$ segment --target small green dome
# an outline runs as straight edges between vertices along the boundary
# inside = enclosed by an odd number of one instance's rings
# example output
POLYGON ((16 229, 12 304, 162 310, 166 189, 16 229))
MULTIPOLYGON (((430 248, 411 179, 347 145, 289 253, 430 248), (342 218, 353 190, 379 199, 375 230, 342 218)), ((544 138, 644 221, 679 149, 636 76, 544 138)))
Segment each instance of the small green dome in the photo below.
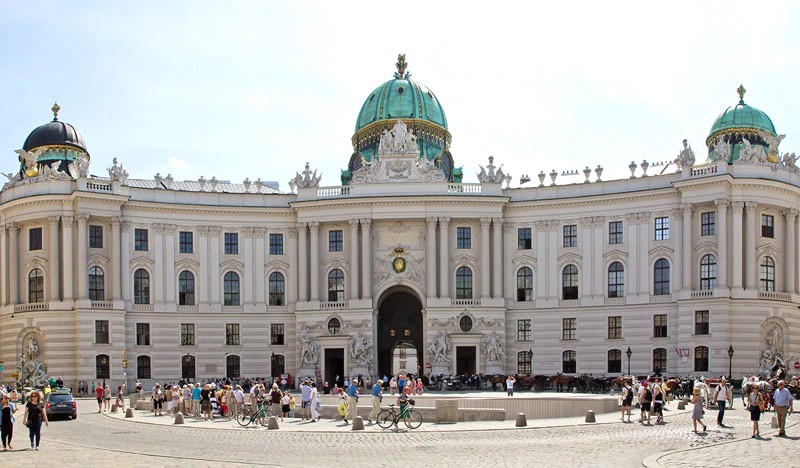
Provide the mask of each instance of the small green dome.
POLYGON ((776 134, 775 128, 770 118, 762 111, 745 103, 743 97, 746 91, 741 85, 737 90, 740 96, 739 102, 735 106, 730 106, 719 115, 714 122, 709 133, 709 139, 717 133, 721 131, 732 129, 750 129, 763 130, 771 133, 776 134))
POLYGON ((362 106, 356 122, 355 132, 370 124, 381 120, 414 119, 426 120, 447 129, 447 120, 443 109, 439 101, 430 89, 422 84, 410 79, 407 75, 387 81, 375 89, 367 98, 362 106))

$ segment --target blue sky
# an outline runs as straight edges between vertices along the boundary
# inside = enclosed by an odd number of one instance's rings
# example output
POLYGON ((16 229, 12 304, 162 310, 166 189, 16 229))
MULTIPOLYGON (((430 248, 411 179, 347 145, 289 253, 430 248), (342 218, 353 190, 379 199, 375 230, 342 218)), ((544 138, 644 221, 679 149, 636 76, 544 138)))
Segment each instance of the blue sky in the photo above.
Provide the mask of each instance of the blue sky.
MULTIPOLYGON (((769 114, 779 133, 788 134, 780 149, 800 153, 800 122, 798 5, 787 2, 562 2, 505 4, 438 2, 215 2, 24 2, 0 0, 0 156, 0 170, 7 173, 17 167, 16 153, 31 130, 53 118, 49 109, 55 99, 62 107, 60 119, 76 126, 85 138, 92 157, 91 173, 102 175, 116 156, 135 179, 170 173, 178 180, 216 177, 238 183, 246 178, 279 181, 282 191, 288 191, 287 181, 308 162, 323 173, 322 185, 336 185, 353 149, 350 142, 359 108, 374 88, 391 78, 398 53, 405 53, 412 77, 431 88, 443 104, 453 138, 452 151, 456 164, 464 167, 465 182, 471 182, 490 154, 517 180, 522 175, 603 165, 608 175, 627 175, 630 161, 674 159, 686 137, 702 161, 705 157, 704 141, 717 114, 738 100, 735 89, 741 82, 748 90, 745 101, 769 114)), ((559 180, 564 183, 583 180, 583 175, 559 180)))

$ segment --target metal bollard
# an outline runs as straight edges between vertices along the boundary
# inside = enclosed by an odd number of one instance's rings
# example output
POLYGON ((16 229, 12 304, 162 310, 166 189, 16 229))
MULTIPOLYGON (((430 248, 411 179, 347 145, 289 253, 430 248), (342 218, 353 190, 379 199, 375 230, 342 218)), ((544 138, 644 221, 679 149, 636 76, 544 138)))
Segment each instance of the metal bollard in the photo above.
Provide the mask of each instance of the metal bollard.
POLYGON ((779 427, 778 422, 778 420, 776 416, 772 416, 771 423, 771 428, 775 429, 779 427))
POLYGON ((175 414, 174 424, 184 424, 184 415, 181 413, 179 412, 175 414))
POLYGON ((593 410, 589 410, 586 412, 585 421, 587 423, 595 423, 596 419, 595 414, 593 410))
POLYGON ((680 410, 685 410, 686 408, 686 404, 682 401, 681 400, 678 404, 677 409, 680 410))
POLYGON ((268 419, 268 427, 267 425, 268 430, 275 430, 279 429, 278 421, 276 417, 271 415, 268 419))
POLYGON ((133 418, 134 416, 134 414, 132 408, 127 408, 125 414, 125 418, 133 418))
POLYGON ((516 417, 516 422, 515 426, 518 427, 525 427, 527 426, 526 417, 524 413, 518 413, 516 417))
POLYGON ((354 431, 360 430, 364 430, 364 426, 363 419, 361 416, 356 416, 353 420, 352 426, 351 430, 354 431))

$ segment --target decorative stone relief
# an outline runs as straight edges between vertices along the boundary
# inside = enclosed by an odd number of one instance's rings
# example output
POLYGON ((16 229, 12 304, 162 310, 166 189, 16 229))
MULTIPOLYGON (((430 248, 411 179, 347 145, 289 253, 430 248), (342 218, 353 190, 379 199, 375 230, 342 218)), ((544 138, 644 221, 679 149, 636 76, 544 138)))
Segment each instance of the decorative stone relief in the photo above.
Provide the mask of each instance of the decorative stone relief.
POLYGON ((359 331, 357 335, 351 338, 351 342, 350 346, 352 363, 355 365, 371 366, 372 362, 371 355, 372 344, 372 340, 361 331, 359 331))

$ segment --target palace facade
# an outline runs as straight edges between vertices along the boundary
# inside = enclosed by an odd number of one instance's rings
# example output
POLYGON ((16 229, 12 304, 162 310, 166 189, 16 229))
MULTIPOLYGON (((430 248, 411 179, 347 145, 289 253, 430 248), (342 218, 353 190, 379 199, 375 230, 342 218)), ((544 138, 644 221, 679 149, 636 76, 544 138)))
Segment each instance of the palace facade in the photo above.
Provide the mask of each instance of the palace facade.
POLYGON ((780 138, 768 116, 740 99, 715 119, 700 163, 686 142, 675 162, 663 171, 632 163, 630 179, 602 180, 602 168, 584 170, 579 183, 559 184, 556 172, 513 188, 491 159, 478 175, 479 183, 462 183, 462 170, 454 164, 445 112, 433 92, 409 77, 402 56, 394 77, 369 94, 357 118, 352 154, 338 186, 324 186, 308 166, 290 182, 290 194, 264 182, 176 181, 169 177, 134 179, 114 160, 106 177, 89 176, 89 149, 76 128, 57 119, 34 129, 22 146, 19 169, 0 192, 0 358, 4 362, 1 383, 33 382, 45 372, 69 382, 105 379, 113 384, 242 376, 311 376, 333 382, 337 376, 390 374, 402 371, 430 374, 516 373, 671 374, 717 375, 768 372, 781 362, 791 367, 800 351, 800 304, 798 264, 800 177, 792 156, 778 151, 780 138))

